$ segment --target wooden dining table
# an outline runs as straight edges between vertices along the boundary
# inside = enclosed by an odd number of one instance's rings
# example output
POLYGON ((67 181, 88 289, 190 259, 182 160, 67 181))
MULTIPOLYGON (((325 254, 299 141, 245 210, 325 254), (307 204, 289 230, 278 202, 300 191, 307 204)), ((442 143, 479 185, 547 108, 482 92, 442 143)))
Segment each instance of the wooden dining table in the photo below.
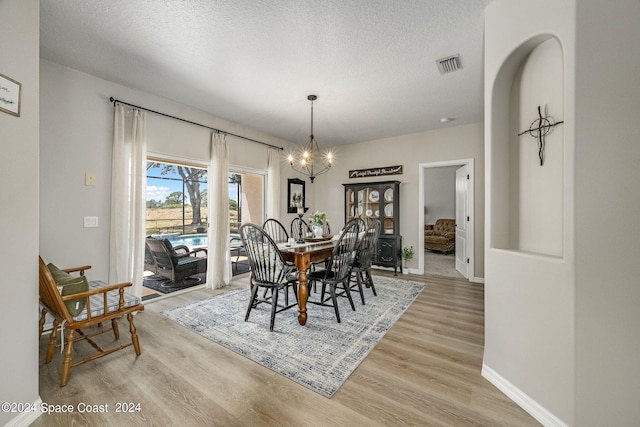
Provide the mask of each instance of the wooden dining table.
POLYGON ((298 283, 297 287, 298 301, 298 321, 300 325, 305 325, 307 320, 307 310, 306 308, 308 295, 307 276, 307 271, 312 263, 324 260, 330 257, 336 243, 333 239, 325 242, 316 242, 306 245, 291 247, 281 246, 280 250, 285 260, 294 263, 298 272, 298 283))

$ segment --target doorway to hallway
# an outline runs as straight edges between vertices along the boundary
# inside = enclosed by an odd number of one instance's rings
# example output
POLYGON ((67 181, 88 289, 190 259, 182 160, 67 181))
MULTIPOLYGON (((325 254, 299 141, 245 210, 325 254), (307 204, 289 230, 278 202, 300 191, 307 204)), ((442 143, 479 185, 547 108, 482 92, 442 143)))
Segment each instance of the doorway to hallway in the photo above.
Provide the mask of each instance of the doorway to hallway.
POLYGON ((474 276, 474 203, 473 199, 474 189, 474 158, 419 164, 419 197, 418 230, 424 230, 431 227, 438 218, 450 218, 455 219, 456 226, 455 233, 455 254, 447 256, 436 251, 425 251, 423 239, 419 239, 418 262, 418 274, 437 274, 449 277, 463 277, 467 279, 474 276))

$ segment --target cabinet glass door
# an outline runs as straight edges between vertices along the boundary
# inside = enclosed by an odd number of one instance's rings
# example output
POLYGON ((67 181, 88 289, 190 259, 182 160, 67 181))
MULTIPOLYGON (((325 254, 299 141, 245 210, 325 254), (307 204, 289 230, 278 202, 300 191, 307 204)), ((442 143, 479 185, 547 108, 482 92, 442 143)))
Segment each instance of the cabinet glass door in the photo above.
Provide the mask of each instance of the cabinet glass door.
POLYGON ((388 186, 383 189, 383 194, 381 194, 383 210, 383 215, 382 228, 381 232, 385 234, 394 234, 394 214, 395 216, 394 207, 394 198, 395 200, 394 187, 392 186, 388 186))
POLYGON ((351 189, 347 189, 345 195, 346 201, 345 205, 346 211, 346 222, 350 221, 352 219, 356 216, 355 199, 354 200, 355 194, 355 192, 351 189))

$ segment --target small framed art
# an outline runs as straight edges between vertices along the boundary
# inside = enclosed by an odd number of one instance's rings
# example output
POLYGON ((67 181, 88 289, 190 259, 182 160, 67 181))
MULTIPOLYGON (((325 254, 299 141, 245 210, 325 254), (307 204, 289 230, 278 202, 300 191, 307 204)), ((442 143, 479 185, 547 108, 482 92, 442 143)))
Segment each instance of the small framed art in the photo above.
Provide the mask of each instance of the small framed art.
POLYGON ((288 213, 296 213, 298 208, 300 207, 304 208, 305 204, 305 181, 298 179, 288 179, 288 213))
POLYGON ((16 116, 20 116, 21 83, 18 82, 0 73, 0 111, 16 116))

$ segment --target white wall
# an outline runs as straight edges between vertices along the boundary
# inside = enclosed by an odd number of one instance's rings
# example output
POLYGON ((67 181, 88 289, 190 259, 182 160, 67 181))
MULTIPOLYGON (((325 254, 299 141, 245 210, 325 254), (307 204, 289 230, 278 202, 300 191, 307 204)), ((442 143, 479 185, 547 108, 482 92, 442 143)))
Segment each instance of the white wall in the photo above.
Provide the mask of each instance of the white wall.
MULTIPOLYGON (((33 403, 39 400, 38 391, 39 368, 38 319, 39 314, 37 257, 38 253, 38 195, 39 81, 38 75, 39 47, 39 2, 34 0, 0 0, 0 73, 21 83, 20 118, 0 111, 0 146, 3 160, 0 169, 0 180, 3 184, 0 188, 0 231, 3 241, 0 251, 2 263, 2 295, 0 299, 0 326, 2 341, 2 350, 0 354, 0 402, 33 403)), ((28 424, 33 414, 0 411, 0 426, 11 422, 28 424)))
POLYGON ((637 365, 640 354, 640 285, 640 238, 638 186, 640 182, 640 120, 640 86, 638 78, 640 59, 638 52, 640 4, 634 0, 603 3, 595 0, 557 2, 553 1, 496 0, 486 9, 485 78, 485 115, 487 147, 487 234, 485 305, 485 373, 527 409, 534 412, 546 425, 615 426, 636 426, 640 419, 640 370, 637 365), (501 178, 510 173, 505 166, 505 141, 509 140, 501 124, 510 107, 506 97, 505 76, 515 75, 515 68, 525 60, 525 55, 551 35, 559 41, 563 57, 564 147, 562 218, 562 257, 537 256, 499 247, 509 239, 504 230, 494 226, 505 218, 505 186, 501 178))
POLYGON ((576 243, 576 409, 575 426, 636 426, 640 424, 640 227, 638 220, 640 209, 639 185, 640 181, 640 52, 637 44, 640 39, 640 2, 636 0, 618 0, 614 2, 581 0, 577 2, 576 85, 576 164, 575 221, 576 243))
POLYGON ((545 424, 574 424, 575 378, 574 321, 575 276, 573 231, 574 221, 574 151, 575 107, 574 98, 575 2, 494 0, 485 10, 485 115, 487 219, 486 228, 487 240, 485 282, 485 348, 483 374, 513 398, 545 424), (547 164, 542 167, 536 165, 537 155, 524 146, 514 155, 514 147, 533 142, 530 136, 517 137, 518 130, 537 116, 537 105, 549 103, 549 113, 566 122, 548 139, 547 164), (535 236, 546 225, 523 210, 529 209, 543 218, 548 215, 555 220, 554 232, 560 236, 535 236), (544 42, 554 38, 560 42, 561 52, 545 50, 544 42), (539 206, 549 194, 552 198, 547 205, 539 206), (550 70, 553 76, 550 82, 544 83, 550 70), (554 253, 560 245, 562 257, 554 253), (519 112, 518 117, 511 115, 514 109, 519 112), (512 186, 514 176, 519 182, 512 186), (531 160, 535 165, 523 164, 531 160))
MULTIPOLYGON (((344 225, 344 190, 343 183, 350 183, 395 180, 401 181, 400 190, 401 217, 400 232, 403 238, 403 246, 419 247, 419 240, 423 240, 423 232, 418 230, 419 216, 424 209, 418 206, 420 173, 419 164, 423 163, 475 158, 476 163, 475 172, 475 207, 476 217, 475 244, 475 277, 484 277, 484 144, 482 123, 469 125, 448 127, 433 131, 406 135, 342 146, 337 150, 335 165, 330 172, 317 178, 314 184, 306 183, 306 196, 311 197, 309 206, 311 211, 319 210, 326 211, 334 229, 334 224, 344 225), (396 165, 403 165, 403 175, 382 176, 377 179, 366 178, 350 179, 348 175, 349 170, 396 165)), ((409 265, 410 268, 417 268, 418 259, 414 258, 409 265)), ((321 129, 317 129, 317 133, 321 135, 321 129)))
MULTIPOLYGON (((44 260, 64 267, 88 263, 94 267, 87 273, 90 279, 108 279, 111 166, 111 150, 113 134, 113 106, 108 100, 110 96, 123 101, 148 108, 285 148, 282 155, 281 192, 282 217, 286 212, 286 182, 289 172, 284 155, 290 143, 214 117, 206 113, 154 95, 135 90, 43 60, 41 64, 41 132, 40 155, 43 160, 40 165, 41 181, 40 208, 40 251, 44 260), (83 228, 83 216, 99 216, 99 228, 83 228), (84 172, 97 173, 97 185, 91 188, 84 185, 84 172)), ((176 156, 183 159, 208 162, 211 131, 147 112, 148 120, 147 133, 149 150, 164 157, 176 156)), ((267 147, 228 135, 230 166, 267 171, 267 147)))

